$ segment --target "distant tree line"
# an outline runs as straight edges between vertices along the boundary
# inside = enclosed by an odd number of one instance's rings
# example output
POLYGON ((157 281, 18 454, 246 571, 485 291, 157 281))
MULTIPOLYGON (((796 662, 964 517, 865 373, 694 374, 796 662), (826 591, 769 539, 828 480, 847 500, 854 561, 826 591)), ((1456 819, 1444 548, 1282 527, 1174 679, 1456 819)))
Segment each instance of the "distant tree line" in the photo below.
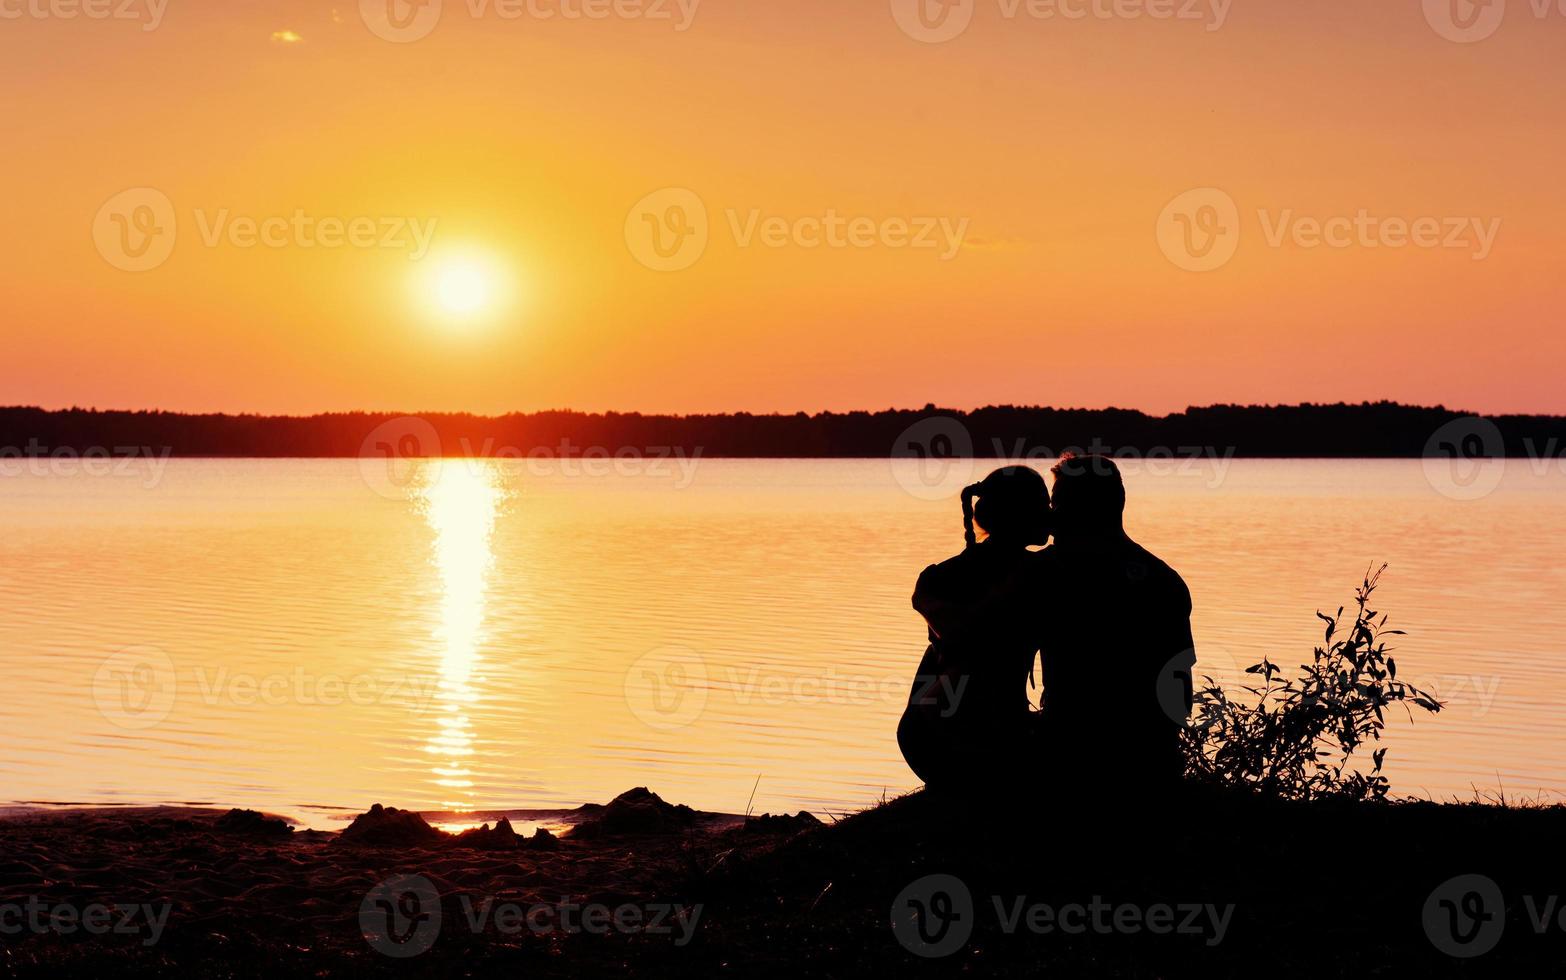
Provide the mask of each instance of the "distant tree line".
POLYGON ((1124 455, 1198 451, 1243 457, 1420 457, 1429 455, 1555 457, 1566 451, 1566 416, 1514 416, 1481 417, 1448 408, 1369 403, 1278 406, 1214 405, 1160 417, 1125 409, 1088 410, 996 405, 966 412, 928 405, 921 409, 839 413, 668 415, 555 411, 487 417, 462 414, 341 413, 299 417, 185 414, 154 411, 45 410, 27 407, 0 408, 0 456, 122 452, 132 447, 181 457, 352 457, 370 454, 534 457, 662 450, 705 457, 867 457, 908 456, 1047 457, 1070 449, 1124 455))

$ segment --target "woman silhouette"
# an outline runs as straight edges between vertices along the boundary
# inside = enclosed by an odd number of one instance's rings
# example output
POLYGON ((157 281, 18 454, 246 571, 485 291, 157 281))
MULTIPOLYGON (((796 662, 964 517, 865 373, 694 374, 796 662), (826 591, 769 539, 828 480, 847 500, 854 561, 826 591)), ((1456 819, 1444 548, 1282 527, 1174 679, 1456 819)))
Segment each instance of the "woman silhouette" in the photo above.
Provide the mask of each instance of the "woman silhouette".
POLYGON ((968 786, 987 782, 1009 768, 1030 743, 1032 723, 1027 687, 1038 645, 1038 627, 1030 610, 1038 559, 1028 547, 1047 543, 1050 532, 1050 495, 1044 479, 1027 466, 1007 466, 962 491, 966 546, 960 554, 923 571, 916 586, 912 604, 928 623, 929 641, 898 729, 898 742, 907 763, 929 787, 968 786), (979 542, 975 524, 986 533, 979 542))

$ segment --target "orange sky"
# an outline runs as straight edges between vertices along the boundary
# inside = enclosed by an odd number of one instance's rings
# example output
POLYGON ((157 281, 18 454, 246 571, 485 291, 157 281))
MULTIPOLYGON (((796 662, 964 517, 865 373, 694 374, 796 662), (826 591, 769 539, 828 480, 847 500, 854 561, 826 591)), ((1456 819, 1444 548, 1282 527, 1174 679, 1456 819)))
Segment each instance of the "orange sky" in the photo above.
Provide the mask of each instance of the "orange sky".
POLYGON ((1195 403, 1391 398, 1483 410, 1565 412, 1562 249, 1566 15, 1514 0, 1484 40, 1460 44, 1439 32, 1444 1, 1119 0, 1127 8, 1189 10, 1194 18, 1113 17, 1111 0, 969 0, 967 29, 941 44, 911 38, 886 0, 683 0, 532 0, 503 17, 493 0, 447 0, 427 36, 397 44, 368 29, 387 3, 125 1, 142 21, 57 16, 81 4, 58 0, 0 0, 0 68, 8 233, 0 237, 0 350, 8 366, 0 403, 298 413, 340 409, 754 411, 1016 402, 1174 410, 1195 403), (666 272, 641 238, 693 198, 707 217, 706 249, 666 272), (480 277, 489 298, 467 316, 439 308, 440 278, 452 267, 480 277), (1206 272, 1168 249, 1189 227, 1205 249, 1215 216, 1234 257, 1206 272), (1177 196, 1214 187, 1234 203, 1238 237, 1221 211, 1163 212, 1177 196), (332 248, 296 229, 371 218, 372 237, 332 248), (173 228, 141 211, 128 189, 153 188, 172 207, 173 228), (151 238, 173 250, 146 272, 119 269, 151 238), (423 257, 406 233, 380 246, 399 218, 434 229, 423 257), (1336 227, 1341 247, 1313 246, 1311 219, 1357 219, 1336 227), (828 240, 826 218, 867 218, 858 240, 828 240), (246 245, 245 221, 282 217, 271 244, 246 245), (1419 218, 1442 230, 1430 248, 1408 241, 1419 218), (933 222, 929 249, 907 241, 933 222))

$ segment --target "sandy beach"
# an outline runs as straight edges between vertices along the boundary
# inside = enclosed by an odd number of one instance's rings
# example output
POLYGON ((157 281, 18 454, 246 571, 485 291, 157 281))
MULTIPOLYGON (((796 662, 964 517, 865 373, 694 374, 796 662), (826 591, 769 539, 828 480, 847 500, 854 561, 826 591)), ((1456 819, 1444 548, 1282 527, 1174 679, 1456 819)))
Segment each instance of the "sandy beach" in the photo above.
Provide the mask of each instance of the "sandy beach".
POLYGON ((6 973, 97 974, 108 969, 157 972, 177 965, 200 972, 313 973, 322 963, 353 971, 392 964, 361 911, 380 884, 415 875, 463 913, 442 932, 448 956, 479 943, 493 956, 506 949, 545 968, 576 940, 613 935, 599 930, 600 907, 623 923, 638 913, 647 939, 664 936, 685 946, 699 921, 666 896, 668 884, 687 873, 695 853, 722 840, 763 839, 741 833, 745 819, 673 807, 642 791, 629 793, 610 804, 567 811, 518 811, 461 836, 437 830, 419 814, 376 807, 339 832, 294 831, 282 819, 248 811, 182 808, 8 809, 0 816, 0 894, 6 973), (512 910, 534 910, 531 922, 516 930, 512 910), (514 833, 511 820, 540 827, 527 836, 514 833))
POLYGON ((1178 824, 1132 823, 1087 809, 1041 819, 915 794, 830 824, 808 815, 745 817, 695 812, 637 788, 606 804, 567 811, 523 811, 539 829, 518 835, 509 816, 462 835, 445 834, 419 814, 377 806, 338 832, 290 830, 283 821, 252 812, 178 808, 8 810, 0 821, 0 915, 7 976, 191 975, 211 976, 507 973, 520 976, 924 976, 983 969, 992 975, 1247 976, 1278 935, 1331 937, 1295 949, 1279 976, 1490 976, 1562 963, 1566 938, 1558 923, 1560 870, 1551 842, 1562 809, 1410 804, 1332 808, 1207 801, 1178 824), (1475 874, 1500 890, 1504 941, 1472 963, 1440 951, 1440 899, 1453 880, 1475 874), (930 911, 950 914, 956 929, 928 928, 930 911))

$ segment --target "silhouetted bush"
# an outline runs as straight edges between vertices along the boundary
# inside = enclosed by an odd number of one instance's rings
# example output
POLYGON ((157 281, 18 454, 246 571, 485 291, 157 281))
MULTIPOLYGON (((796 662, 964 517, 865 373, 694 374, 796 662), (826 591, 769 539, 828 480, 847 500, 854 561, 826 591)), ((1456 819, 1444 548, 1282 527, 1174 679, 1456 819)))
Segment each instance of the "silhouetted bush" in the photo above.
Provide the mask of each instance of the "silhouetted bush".
POLYGON ((1344 632, 1344 607, 1334 616, 1316 613, 1326 625, 1323 643, 1292 678, 1267 658, 1245 671, 1259 680, 1241 689, 1251 698, 1237 701, 1209 677, 1195 695, 1193 722, 1184 732, 1188 778, 1279 799, 1302 800, 1328 799, 1382 800, 1391 787, 1381 771, 1387 748, 1375 749, 1368 774, 1352 766, 1356 751, 1368 741, 1380 741, 1387 709, 1398 704, 1413 717, 1410 704, 1434 713, 1443 707, 1434 697, 1396 678, 1398 669, 1385 640, 1403 631, 1386 629, 1387 618, 1368 607, 1384 568, 1369 572, 1356 592, 1354 620, 1344 632))

